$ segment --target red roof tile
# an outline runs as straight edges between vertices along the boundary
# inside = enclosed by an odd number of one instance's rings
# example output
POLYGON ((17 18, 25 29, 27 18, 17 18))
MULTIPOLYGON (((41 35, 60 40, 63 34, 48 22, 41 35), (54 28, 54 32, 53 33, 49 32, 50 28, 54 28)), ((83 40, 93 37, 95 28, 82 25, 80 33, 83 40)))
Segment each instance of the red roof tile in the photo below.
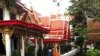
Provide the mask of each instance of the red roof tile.
POLYGON ((50 20, 48 16, 44 16, 46 17, 41 17, 39 18, 41 22, 43 27, 47 27, 50 28, 50 21, 49 23, 50 20))
POLYGON ((51 19, 61 19, 59 18, 63 15, 61 14, 59 14, 57 15, 51 15, 51 19))
POLYGON ((50 23, 50 28, 51 32, 53 30, 63 30, 64 28, 64 21, 62 20, 52 20, 50 23))

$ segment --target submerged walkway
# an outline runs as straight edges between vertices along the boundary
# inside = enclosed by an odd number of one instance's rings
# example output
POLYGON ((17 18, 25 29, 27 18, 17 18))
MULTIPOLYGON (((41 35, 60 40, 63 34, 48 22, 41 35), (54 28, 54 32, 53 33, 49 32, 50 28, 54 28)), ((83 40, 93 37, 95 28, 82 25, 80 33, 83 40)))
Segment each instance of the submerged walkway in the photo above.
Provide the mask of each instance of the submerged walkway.
POLYGON ((73 56, 81 49, 77 48, 75 49, 74 49, 60 56, 73 56))

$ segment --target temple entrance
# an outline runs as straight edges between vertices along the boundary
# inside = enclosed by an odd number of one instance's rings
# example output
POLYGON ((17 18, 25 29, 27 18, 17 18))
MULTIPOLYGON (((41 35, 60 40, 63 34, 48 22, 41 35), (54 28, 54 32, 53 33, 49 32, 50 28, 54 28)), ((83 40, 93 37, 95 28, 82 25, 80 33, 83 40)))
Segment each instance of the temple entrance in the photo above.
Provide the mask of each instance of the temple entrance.
POLYGON ((2 41, 2 33, 0 33, 0 56, 5 55, 6 51, 5 53, 5 46, 2 41))

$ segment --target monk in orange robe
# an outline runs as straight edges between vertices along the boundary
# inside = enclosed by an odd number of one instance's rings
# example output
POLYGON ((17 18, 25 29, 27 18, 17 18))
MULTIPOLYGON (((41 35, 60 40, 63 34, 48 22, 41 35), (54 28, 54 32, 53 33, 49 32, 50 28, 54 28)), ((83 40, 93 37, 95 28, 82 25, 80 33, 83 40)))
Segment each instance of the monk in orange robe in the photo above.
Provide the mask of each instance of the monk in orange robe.
POLYGON ((53 50, 53 56, 60 56, 59 51, 58 53, 57 46, 59 45, 55 44, 53 50))

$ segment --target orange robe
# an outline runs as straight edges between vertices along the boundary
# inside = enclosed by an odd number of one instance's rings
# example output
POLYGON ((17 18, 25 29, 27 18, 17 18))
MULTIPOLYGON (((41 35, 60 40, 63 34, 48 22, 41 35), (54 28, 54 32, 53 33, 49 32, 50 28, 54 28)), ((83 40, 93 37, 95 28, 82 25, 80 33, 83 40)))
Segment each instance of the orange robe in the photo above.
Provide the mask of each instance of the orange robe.
POLYGON ((59 52, 58 52, 57 48, 54 48, 53 51, 53 56, 60 56, 59 52))

